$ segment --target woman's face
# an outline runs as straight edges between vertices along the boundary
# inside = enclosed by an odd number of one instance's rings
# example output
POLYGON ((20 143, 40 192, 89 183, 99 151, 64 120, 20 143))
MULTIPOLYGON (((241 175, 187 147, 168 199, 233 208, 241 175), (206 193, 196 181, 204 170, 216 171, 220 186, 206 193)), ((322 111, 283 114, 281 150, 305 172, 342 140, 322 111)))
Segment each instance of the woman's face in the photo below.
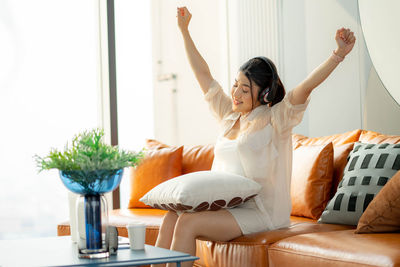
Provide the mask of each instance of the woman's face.
POLYGON ((236 78, 233 86, 231 90, 232 104, 232 108, 234 112, 239 112, 243 115, 247 114, 253 109, 261 104, 258 100, 258 95, 259 87, 252 81, 253 91, 253 100, 250 91, 251 89, 249 80, 244 73, 239 71, 236 78))

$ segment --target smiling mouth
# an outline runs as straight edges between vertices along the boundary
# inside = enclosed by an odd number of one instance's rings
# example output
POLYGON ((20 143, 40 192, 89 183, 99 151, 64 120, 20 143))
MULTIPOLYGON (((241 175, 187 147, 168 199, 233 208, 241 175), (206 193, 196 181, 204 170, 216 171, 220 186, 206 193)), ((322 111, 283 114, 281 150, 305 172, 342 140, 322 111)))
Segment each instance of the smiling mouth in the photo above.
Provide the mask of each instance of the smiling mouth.
POLYGON ((242 102, 234 100, 233 99, 233 104, 237 105, 242 104, 242 102))

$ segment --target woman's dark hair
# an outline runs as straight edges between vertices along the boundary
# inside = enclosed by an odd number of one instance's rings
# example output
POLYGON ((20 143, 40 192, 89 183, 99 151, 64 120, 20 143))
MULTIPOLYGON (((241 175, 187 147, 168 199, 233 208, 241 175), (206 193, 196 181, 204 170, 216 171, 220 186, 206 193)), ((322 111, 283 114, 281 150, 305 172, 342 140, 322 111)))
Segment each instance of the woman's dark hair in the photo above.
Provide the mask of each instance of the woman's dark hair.
POLYGON ((283 100, 285 94, 285 90, 276 70, 276 68, 273 62, 267 58, 263 57, 256 57, 249 60, 242 65, 239 70, 249 79, 251 89, 252 105, 254 101, 253 99, 252 84, 253 82, 261 88, 257 96, 261 103, 262 104, 271 104, 271 107, 276 104, 283 100), (268 102, 262 101, 265 94, 267 88, 271 89, 268 96, 268 102))

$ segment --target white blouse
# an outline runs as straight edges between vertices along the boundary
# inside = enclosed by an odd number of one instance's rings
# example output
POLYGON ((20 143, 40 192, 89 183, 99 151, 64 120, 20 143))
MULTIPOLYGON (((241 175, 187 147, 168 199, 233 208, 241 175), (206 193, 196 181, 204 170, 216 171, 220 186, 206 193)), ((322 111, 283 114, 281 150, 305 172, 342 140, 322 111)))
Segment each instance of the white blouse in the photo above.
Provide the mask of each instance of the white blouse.
MULTIPOLYGON (((240 120, 240 133, 237 139, 237 148, 239 157, 246 177, 253 179, 262 186, 262 190, 255 199, 258 208, 265 214, 266 218, 269 222, 268 229, 275 229, 289 226, 291 209, 290 186, 292 167, 292 141, 291 139, 293 127, 300 123, 310 99, 308 98, 304 104, 296 105, 292 105, 290 101, 292 95, 291 91, 287 93, 282 101, 272 107, 265 105, 261 105, 255 108, 245 117, 241 117, 241 114, 232 110, 232 100, 222 89, 220 85, 214 80, 205 96, 211 110, 222 126, 222 132, 219 138, 223 137, 234 125, 239 118, 240 120)), ((218 168, 218 164, 223 164, 215 158, 212 169, 218 168)))
POLYGON ((213 164, 211 171, 212 170, 222 171, 232 173, 243 176, 247 176, 246 175, 243 169, 241 161, 239 157, 237 146, 237 140, 231 140, 225 137, 220 136, 218 140, 215 145, 214 154, 214 161, 218 162, 218 164, 213 164))

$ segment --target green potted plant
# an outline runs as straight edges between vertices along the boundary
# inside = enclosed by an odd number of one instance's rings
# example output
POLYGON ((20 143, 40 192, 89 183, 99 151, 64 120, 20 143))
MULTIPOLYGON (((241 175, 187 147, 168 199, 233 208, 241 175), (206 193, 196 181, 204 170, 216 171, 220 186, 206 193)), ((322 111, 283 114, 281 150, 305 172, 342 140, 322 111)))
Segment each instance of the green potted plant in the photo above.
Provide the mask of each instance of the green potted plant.
POLYGON ((83 257, 108 257, 108 249, 104 244, 102 234, 104 230, 107 219, 102 219, 103 214, 107 212, 107 206, 103 194, 113 191, 120 183, 123 175, 123 171, 125 167, 136 166, 144 155, 143 150, 137 153, 135 152, 122 150, 115 146, 109 145, 103 142, 104 132, 102 129, 94 129, 89 131, 85 131, 74 136, 71 145, 66 144, 65 149, 62 153, 56 149, 52 149, 48 155, 44 157, 34 155, 39 171, 54 169, 58 169, 60 177, 63 183, 69 190, 82 196, 84 200, 79 200, 83 202, 85 217, 85 229, 86 243, 85 247, 79 248, 79 255, 83 257))

